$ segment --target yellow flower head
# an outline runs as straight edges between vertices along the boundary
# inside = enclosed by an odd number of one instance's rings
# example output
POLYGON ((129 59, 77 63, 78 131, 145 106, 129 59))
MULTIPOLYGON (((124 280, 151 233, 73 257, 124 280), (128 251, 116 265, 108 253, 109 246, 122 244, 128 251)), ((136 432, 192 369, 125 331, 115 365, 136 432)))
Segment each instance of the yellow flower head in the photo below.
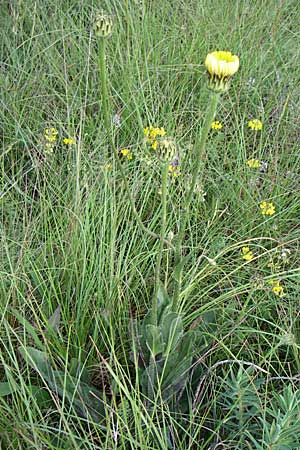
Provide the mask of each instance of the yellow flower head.
POLYGON ((262 122, 258 119, 254 119, 250 121, 248 121, 248 127, 252 129, 253 130, 257 131, 262 129, 262 122))
POLYGON ((143 129, 145 140, 153 150, 156 150, 159 144, 157 138, 159 139, 164 136, 165 136, 166 132, 164 128, 162 127, 155 127, 151 126, 143 129))
POLYGON ((213 121, 211 124, 211 129, 215 130, 219 130, 222 129, 223 126, 221 122, 217 121, 213 121))
POLYGON ((73 138, 63 138, 63 143, 66 145, 74 145, 75 143, 75 139, 73 138))
POLYGON ((226 91, 229 87, 229 81, 232 76, 238 71, 239 67, 239 57, 235 55, 228 51, 215 51, 208 54, 205 61, 205 65, 208 72, 209 78, 209 88, 215 91, 219 92, 226 91))
POLYGON ((144 128, 144 135, 149 138, 151 139, 155 139, 158 136, 164 136, 166 133, 165 129, 163 127, 159 128, 160 127, 153 127, 152 126, 144 128))
POLYGON ((120 153, 129 160, 132 160, 133 156, 132 152, 129 149, 125 148, 123 149, 121 149, 120 153))
POLYGON ((253 259, 254 258, 254 254, 253 253, 248 246, 244 246, 246 247, 242 247, 241 251, 243 259, 247 261, 249 261, 253 259))
POLYGON ((113 22, 112 17, 103 13, 98 13, 95 18, 93 26, 96 36, 104 38, 108 37, 112 33, 113 27, 113 22))
POLYGON ((269 284, 273 285, 272 286, 272 291, 274 294, 279 296, 282 297, 285 295, 283 287, 280 285, 280 281, 278 280, 269 280, 269 284))
POLYGON ((44 136, 47 141, 52 143, 56 141, 56 138, 58 134, 58 131, 53 127, 49 128, 46 128, 44 132, 44 136))
POLYGON ((263 201, 260 205, 261 211, 263 215, 271 215, 275 214, 275 207, 273 203, 271 202, 263 201))
POLYGON ((46 142, 45 145, 45 153, 46 155, 50 155, 53 154, 54 148, 54 144, 51 142, 46 142))
POLYGON ((247 162, 248 167, 252 168, 256 168, 255 169, 260 167, 260 165, 261 165, 259 160, 257 159, 249 159, 247 162))
POLYGON ((176 167, 171 164, 168 167, 168 171, 169 175, 175 178, 181 175, 180 170, 180 168, 178 166, 176 167))

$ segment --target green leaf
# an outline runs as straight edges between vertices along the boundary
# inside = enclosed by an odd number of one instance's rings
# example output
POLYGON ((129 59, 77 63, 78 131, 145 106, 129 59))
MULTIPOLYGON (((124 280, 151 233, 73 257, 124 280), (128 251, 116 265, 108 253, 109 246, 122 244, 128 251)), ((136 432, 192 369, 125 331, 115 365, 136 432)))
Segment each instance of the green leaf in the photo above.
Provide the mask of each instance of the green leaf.
POLYGON ((162 321, 160 327, 162 335, 163 341, 166 343, 165 348, 165 352, 171 352, 175 349, 184 332, 183 328, 183 324, 180 315, 174 312, 172 312, 163 316, 162 321))
POLYGON ((17 387, 13 387, 10 382, 0 382, 0 397, 4 397, 13 393, 17 390, 17 387))
POLYGON ((60 305, 59 305, 51 316, 48 321, 48 327, 56 334, 57 334, 59 330, 60 320, 60 313, 61 309, 60 305))
POLYGON ((185 264, 191 257, 191 255, 186 255, 186 256, 182 258, 180 262, 176 265, 173 272, 173 276, 176 282, 179 282, 182 271, 183 268, 185 264))
POLYGON ((146 340, 147 346, 150 352, 154 357, 164 351, 164 347, 162 337, 160 330, 160 328, 154 325, 150 324, 146 326, 146 340))
POLYGON ((105 407, 102 398, 102 393, 92 386, 87 384, 77 377, 73 377, 67 372, 55 370, 50 366, 48 355, 45 353, 31 347, 20 347, 19 350, 23 358, 27 361, 30 366, 39 372, 42 377, 47 383, 51 390, 58 395, 67 399, 71 406, 72 405, 79 415, 86 418, 91 415, 93 419, 98 421, 105 417, 105 407))
POLYGON ((44 350, 45 348, 44 344, 42 342, 38 336, 38 335, 35 328, 16 310, 12 308, 11 310, 12 312, 18 320, 23 326, 28 333, 30 334, 38 348, 41 350, 44 350))
POLYGON ((24 360, 34 369, 39 371, 44 377, 49 375, 49 373, 52 369, 49 363, 48 355, 46 353, 29 346, 26 347, 22 346, 20 348, 19 346, 19 351, 24 360))
POLYGON ((166 307, 170 306, 171 304, 171 302, 167 292, 165 288, 161 283, 160 285, 157 294, 157 298, 158 318, 158 322, 160 319, 160 317, 164 311, 166 307))

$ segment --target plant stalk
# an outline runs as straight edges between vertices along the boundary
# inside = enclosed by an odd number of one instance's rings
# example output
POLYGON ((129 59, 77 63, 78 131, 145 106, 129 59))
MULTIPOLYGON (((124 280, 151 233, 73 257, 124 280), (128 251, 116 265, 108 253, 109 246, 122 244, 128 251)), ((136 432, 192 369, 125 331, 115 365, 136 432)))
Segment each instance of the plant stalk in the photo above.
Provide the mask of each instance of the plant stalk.
POLYGON ((167 187, 168 169, 169 163, 164 162, 162 168, 162 195, 161 199, 162 205, 162 214, 161 221, 160 238, 159 249, 157 257, 155 273, 155 285, 153 298, 152 305, 152 323, 157 325, 157 295, 159 287, 160 281, 160 276, 162 256, 165 239, 166 222, 167 208, 167 187))
MULTIPOLYGON (((116 148, 112 131, 112 129, 109 117, 110 117, 109 112, 109 102, 107 85, 106 62, 105 53, 106 49, 105 44, 105 38, 100 38, 100 51, 99 56, 100 72, 101 84, 102 106, 105 126, 110 145, 113 151, 114 157, 121 175, 132 212, 140 228, 147 234, 151 237, 156 239, 160 239, 160 235, 149 230, 143 223, 136 209, 131 193, 127 179, 116 148)), ((175 251, 175 248, 171 242, 164 238, 165 245, 166 244, 175 251)))
POLYGON ((101 91, 102 105, 102 110, 104 118, 104 122, 107 134, 109 135, 110 127, 109 109, 108 92, 107 86, 106 65, 106 38, 99 38, 100 50, 99 58, 100 68, 101 91))
POLYGON ((193 196, 196 183, 200 173, 201 165, 205 149, 205 146, 208 135, 217 107, 220 95, 220 93, 212 92, 211 95, 202 130, 200 136, 199 134, 200 141, 196 140, 194 147, 194 151, 196 151, 196 161, 191 183, 189 190, 183 205, 183 216, 179 226, 179 230, 175 248, 175 267, 179 268, 177 275, 177 280, 173 302, 173 310, 176 311, 178 307, 179 300, 182 284, 182 276, 183 264, 179 265, 182 259, 182 242, 185 234, 190 205, 193 196))

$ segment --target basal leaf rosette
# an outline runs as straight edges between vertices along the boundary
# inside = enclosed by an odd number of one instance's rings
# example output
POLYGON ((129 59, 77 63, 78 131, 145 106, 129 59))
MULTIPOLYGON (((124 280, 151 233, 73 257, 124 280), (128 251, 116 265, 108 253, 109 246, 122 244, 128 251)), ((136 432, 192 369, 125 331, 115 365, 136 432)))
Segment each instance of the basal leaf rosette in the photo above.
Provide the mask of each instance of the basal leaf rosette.
POLYGON ((208 85, 210 89, 216 92, 224 92, 228 90, 231 78, 238 71, 239 67, 239 57, 235 55, 228 51, 215 51, 208 54, 205 61, 205 65, 208 73, 209 79, 208 85))

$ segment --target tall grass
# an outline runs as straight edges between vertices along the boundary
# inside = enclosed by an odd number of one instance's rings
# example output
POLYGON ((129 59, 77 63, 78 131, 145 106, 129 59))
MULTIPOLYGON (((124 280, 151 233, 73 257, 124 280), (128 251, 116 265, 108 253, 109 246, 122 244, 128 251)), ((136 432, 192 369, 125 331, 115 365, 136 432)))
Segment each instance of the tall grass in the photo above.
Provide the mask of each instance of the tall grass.
MULTIPOLYGON (((299 412, 299 209, 300 205, 299 148, 299 6, 297 0, 244 2, 236 1, 140 1, 81 2, 48 0, 41 2, 9 2, 2 6, 0 21, 1 29, 1 163, 0 380, 0 437, 2 449, 143 449, 282 448, 299 449, 297 423, 299 412), (161 180, 157 166, 144 162, 143 126, 154 125, 164 127, 179 147, 181 176, 168 178, 166 234, 176 242, 185 188, 190 185, 195 154, 191 150, 201 131, 208 98, 203 62, 208 51, 227 48, 240 56, 241 67, 228 94, 223 95, 215 118, 224 124, 220 132, 211 130, 206 150, 204 175, 199 181, 189 211, 183 249, 186 256, 179 302, 186 330, 195 328, 199 333, 194 361, 194 397, 186 399, 187 409, 176 415, 161 395, 150 404, 142 391, 135 342, 132 337, 133 321, 142 319, 151 304, 159 242, 143 232, 133 215, 115 159, 110 153, 101 106, 99 44, 91 29, 92 18, 99 7, 114 16, 114 32, 107 42, 107 65, 114 138, 118 149, 131 148, 133 160, 120 157, 140 219, 156 235, 161 228, 161 180), (30 346, 42 352, 58 372, 62 394, 50 386, 45 372, 25 353, 30 346), (85 383, 102 394, 89 397, 91 402, 99 401, 103 408, 103 420, 78 409, 78 391, 85 383), (45 154, 44 129, 53 126, 59 131, 59 139, 52 155, 45 154), (259 205, 264 200, 272 201, 276 207, 275 216, 262 216, 259 205), (264 173, 246 166, 250 157, 268 163, 264 173), (281 298, 273 294, 269 280, 280 280, 286 295, 281 298), (262 132, 252 132, 246 123, 254 117, 263 122, 262 132), (251 247, 255 258, 247 263, 240 254, 243 246, 251 247), (75 146, 62 145, 61 137, 75 137, 75 146), (282 259, 282 248, 290 251, 288 258, 282 259), (277 438, 273 434, 280 429, 286 434, 277 438)), ((164 246, 159 277, 171 295, 175 289, 173 248, 164 246)))

